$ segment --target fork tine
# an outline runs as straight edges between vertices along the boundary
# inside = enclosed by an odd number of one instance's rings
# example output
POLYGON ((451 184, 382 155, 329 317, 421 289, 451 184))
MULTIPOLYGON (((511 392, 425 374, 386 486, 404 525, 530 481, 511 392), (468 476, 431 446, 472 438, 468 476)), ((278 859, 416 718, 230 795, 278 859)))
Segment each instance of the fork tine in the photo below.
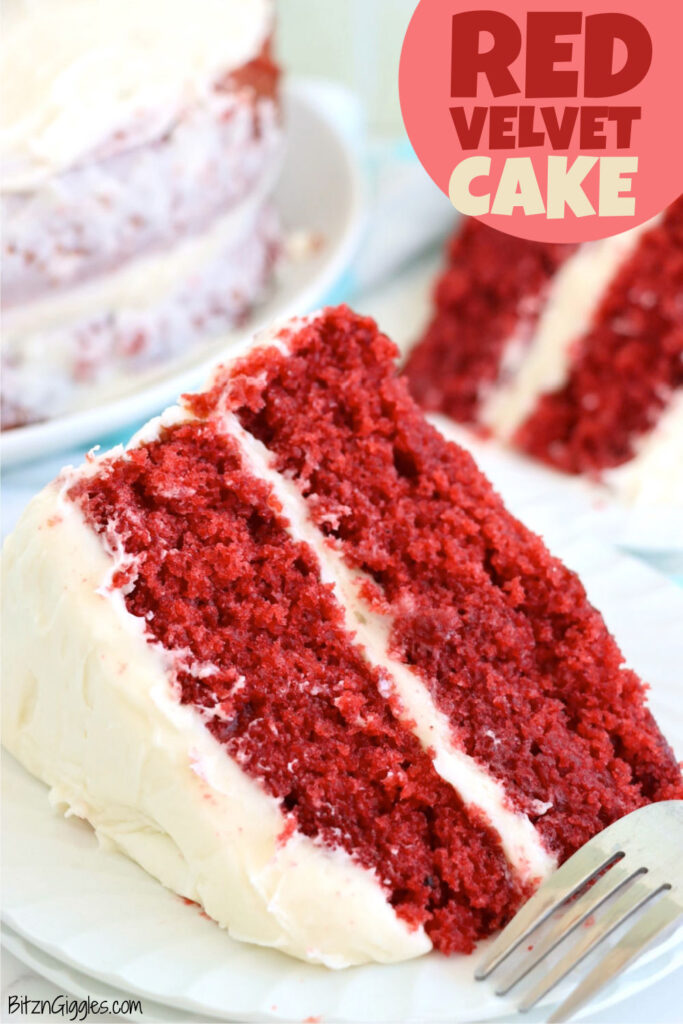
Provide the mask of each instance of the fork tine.
POLYGON ((652 888, 643 881, 632 884, 617 898, 604 919, 595 927, 591 927, 575 946, 570 949, 564 956, 539 982, 522 1001, 519 1008, 524 1012, 530 1009, 581 962, 591 951, 639 908, 656 895, 664 887, 652 888))
POLYGON ((534 949, 533 954, 523 959, 507 977, 496 987, 496 995, 505 995, 520 981, 532 971, 560 942, 583 922, 609 898, 640 872, 624 866, 621 861, 614 865, 574 902, 567 909, 553 924, 550 932, 542 942, 534 949))
POLYGON ((475 971, 475 978, 482 981, 486 978, 561 905, 570 899, 598 874, 621 856, 618 846, 611 853, 597 846, 588 845, 579 850, 546 880, 497 938, 483 962, 475 971))
POLYGON ((586 977, 574 991, 561 1005, 549 1019, 548 1024, 564 1024, 589 1000, 601 990, 617 975, 639 957, 655 938, 683 917, 683 908, 672 899, 662 898, 656 905, 648 909, 642 917, 627 933, 620 941, 586 977))

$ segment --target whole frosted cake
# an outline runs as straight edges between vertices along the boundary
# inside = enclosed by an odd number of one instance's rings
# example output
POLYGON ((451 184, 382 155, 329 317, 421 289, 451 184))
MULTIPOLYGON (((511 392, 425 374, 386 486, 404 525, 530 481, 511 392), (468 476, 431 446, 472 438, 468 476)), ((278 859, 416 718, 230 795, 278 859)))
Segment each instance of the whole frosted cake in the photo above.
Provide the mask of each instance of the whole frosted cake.
POLYGON ((217 371, 206 392, 186 397, 121 447, 65 471, 29 505, 4 551, 3 742, 19 761, 50 786, 52 802, 80 816, 167 886, 199 904, 234 936, 337 968, 367 961, 398 961, 434 950, 465 953, 507 921, 543 876, 602 828, 645 802, 683 797, 680 769, 646 706, 644 685, 630 669, 578 580, 509 512, 465 451, 446 441, 426 420, 395 371, 396 349, 371 321, 340 307, 290 322, 217 371))
POLYGON ((2 422, 5 428, 50 417, 93 402, 121 379, 183 352, 200 341, 219 337, 240 321, 263 292, 272 271, 278 245, 278 228, 269 200, 281 159, 282 133, 278 97, 278 71, 271 58, 272 12, 270 0, 9 0, 5 6, 0 61, 3 100, 0 126, 3 304, 2 422))

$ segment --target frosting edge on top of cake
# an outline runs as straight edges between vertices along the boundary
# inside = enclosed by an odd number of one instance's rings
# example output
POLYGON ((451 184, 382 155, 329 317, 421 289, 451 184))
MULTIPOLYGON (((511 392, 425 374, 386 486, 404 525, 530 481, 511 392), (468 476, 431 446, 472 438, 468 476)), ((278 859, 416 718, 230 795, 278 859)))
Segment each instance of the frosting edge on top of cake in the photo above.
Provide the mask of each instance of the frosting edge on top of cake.
POLYGON ((196 5, 183 0, 84 0, 11 0, 4 14, 4 36, 0 60, 3 101, 0 142, 3 166, 3 190, 22 190, 63 169, 104 142, 111 132, 132 130, 136 143, 159 134, 181 106, 203 97, 219 77, 237 69, 257 56, 273 28, 273 0, 204 0, 196 5))

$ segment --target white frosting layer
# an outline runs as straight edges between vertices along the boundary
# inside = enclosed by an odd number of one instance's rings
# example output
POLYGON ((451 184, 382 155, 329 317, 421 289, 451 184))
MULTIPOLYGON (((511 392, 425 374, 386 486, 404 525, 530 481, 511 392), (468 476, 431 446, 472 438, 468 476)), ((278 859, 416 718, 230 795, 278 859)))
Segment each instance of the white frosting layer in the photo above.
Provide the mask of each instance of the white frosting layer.
POLYGON ((0 157, 3 167, 3 188, 14 190, 30 188, 40 180, 61 171, 106 144, 109 152, 161 136, 181 108, 201 100, 219 77, 256 57, 271 29, 271 0, 44 0, 8 0, 4 6, 3 42, 0 52, 0 86, 3 98, 0 126, 0 157))
MULTIPOLYGON (((397 918, 374 874, 358 866, 341 850, 332 851, 295 832, 288 840, 282 838, 288 823, 277 804, 227 756, 192 709, 180 706, 169 682, 168 659, 143 637, 143 623, 127 612, 122 595, 107 586, 116 562, 55 483, 34 499, 4 549, 3 570, 5 593, 12 595, 3 615, 3 743, 28 769, 49 784, 53 802, 90 821, 100 838, 110 841, 174 891, 198 902, 236 938, 280 949, 296 956, 337 968, 368 961, 393 962, 426 953, 432 946, 422 930, 411 931, 397 918)), ((165 419, 172 421, 184 414, 171 409, 165 419)), ((100 459, 83 470, 96 472, 100 459)))
POLYGON ((66 326, 74 325, 107 311, 125 310, 131 312, 147 311, 159 305, 181 286, 197 279, 231 243, 244 238, 253 225, 267 195, 271 192, 279 170, 279 162, 265 169, 257 188, 236 208, 231 209, 200 234, 181 240, 167 249, 127 261, 120 269, 88 282, 6 310, 3 315, 3 348, 10 353, 14 345, 21 353, 26 337, 46 330, 55 331, 66 326))
MULTIPOLYGON (((229 757, 205 727, 199 712, 179 705, 171 682, 179 654, 171 655, 145 637, 144 622, 128 613, 122 592, 111 587, 112 574, 126 562, 113 529, 105 546, 64 493, 77 478, 99 472, 105 459, 125 455, 120 448, 71 471, 33 500, 2 554, 5 592, 13 595, 3 620, 4 644, 3 743, 31 771, 49 784, 54 802, 89 820, 100 837, 112 842, 172 890, 197 901, 234 936, 333 967, 369 961, 396 961, 426 953, 432 945, 422 930, 412 931, 396 916, 375 873, 362 868, 341 850, 330 850, 296 832, 286 839, 288 820, 277 803, 229 757)), ((393 691, 422 746, 434 751, 435 769, 458 790, 465 803, 481 809, 497 832, 515 873, 528 882, 545 876, 555 864, 528 818, 510 807, 503 785, 459 748, 448 719, 439 712, 419 676, 389 653, 390 618, 375 614, 358 593, 364 577, 349 569, 313 524, 296 486, 273 470, 268 449, 246 432, 230 413, 221 413, 217 422, 240 444, 247 468, 274 488, 295 539, 306 541, 318 555, 322 580, 332 585, 345 613, 347 627, 382 674, 387 696, 393 691)), ((185 409, 174 406, 132 438, 131 447, 149 443, 166 427, 190 417, 185 409)), ((258 342, 288 351, 288 337, 276 331, 259 337, 258 342)), ((315 317, 289 322, 290 336, 315 317)), ((197 674, 211 672, 211 665, 196 665, 197 674)))
MULTIPOLYGON (((267 205, 247 227, 245 234, 234 235, 232 218, 228 220, 222 243, 220 225, 184 249, 185 257, 197 253, 197 264, 187 267, 187 278, 182 277, 182 259, 176 264, 173 254, 154 261, 152 279, 160 286, 158 294, 145 295, 145 278, 122 274, 120 305, 95 307, 90 314, 52 329, 47 325, 25 333, 7 331, 3 341, 2 380, 4 425, 53 417, 115 398, 130 389, 132 382, 142 388, 162 363, 181 358, 194 347, 217 342, 221 337, 227 345, 230 332, 263 294, 273 270, 273 254, 279 243, 278 217, 267 205), (172 270, 181 271, 176 281, 172 270)), ((16 320, 13 314, 6 314, 4 326, 16 320)), ((93 290, 107 290, 103 283, 93 290)))
POLYGON ((204 104, 193 106, 177 119, 162 140, 98 161, 90 160, 26 193, 0 195, 4 247, 2 252, 3 306, 8 307, 115 269, 128 259, 171 246, 206 229, 211 222, 238 206, 252 191, 258 193, 263 178, 273 179, 282 158, 283 134, 276 100, 238 92, 213 92, 204 104))
POLYGON ((458 791, 465 803, 481 809, 498 833, 507 858, 519 876, 526 882, 539 881, 554 869, 557 860, 545 849, 540 836, 528 818, 511 806, 503 785, 482 766, 458 747, 448 718, 437 708, 419 675, 390 654, 391 617, 376 614, 360 594, 366 576, 347 567, 340 552, 329 545, 311 520, 305 502, 295 485, 271 467, 272 458, 263 444, 247 433, 233 416, 228 414, 222 419, 225 432, 238 438, 250 471, 270 484, 290 523, 290 533, 295 539, 305 540, 316 553, 321 567, 321 578, 333 586, 339 603, 344 610, 347 629, 355 635, 371 663, 383 669, 385 676, 389 676, 404 711, 404 716, 425 749, 435 750, 434 765, 438 773, 458 791))
POLYGON ((683 392, 677 392, 653 430, 641 438, 634 458, 622 466, 604 474, 604 483, 632 506, 651 509, 656 507, 680 510, 680 545, 683 546, 683 392))
POLYGON ((521 344, 514 338, 509 344, 504 378, 483 403, 480 419, 497 436, 508 441, 531 412, 540 396, 564 385, 570 370, 573 344, 590 328, 593 317, 609 285, 623 264, 635 250, 645 232, 649 231, 660 218, 656 218, 623 234, 583 245, 557 272, 542 303, 542 313, 530 341, 521 344))

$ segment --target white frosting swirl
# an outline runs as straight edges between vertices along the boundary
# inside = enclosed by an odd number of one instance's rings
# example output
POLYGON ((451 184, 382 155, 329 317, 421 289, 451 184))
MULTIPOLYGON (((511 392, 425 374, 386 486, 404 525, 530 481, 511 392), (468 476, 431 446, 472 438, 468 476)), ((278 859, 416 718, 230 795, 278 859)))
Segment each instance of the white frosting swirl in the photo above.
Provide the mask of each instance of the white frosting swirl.
POLYGON ((107 152, 158 137, 182 108, 203 98, 217 78, 256 57, 272 27, 272 0, 9 0, 5 4, 3 41, 0 50, 0 86, 4 98, 0 118, 0 156, 3 166, 3 190, 23 190, 62 170, 103 146, 107 152))

